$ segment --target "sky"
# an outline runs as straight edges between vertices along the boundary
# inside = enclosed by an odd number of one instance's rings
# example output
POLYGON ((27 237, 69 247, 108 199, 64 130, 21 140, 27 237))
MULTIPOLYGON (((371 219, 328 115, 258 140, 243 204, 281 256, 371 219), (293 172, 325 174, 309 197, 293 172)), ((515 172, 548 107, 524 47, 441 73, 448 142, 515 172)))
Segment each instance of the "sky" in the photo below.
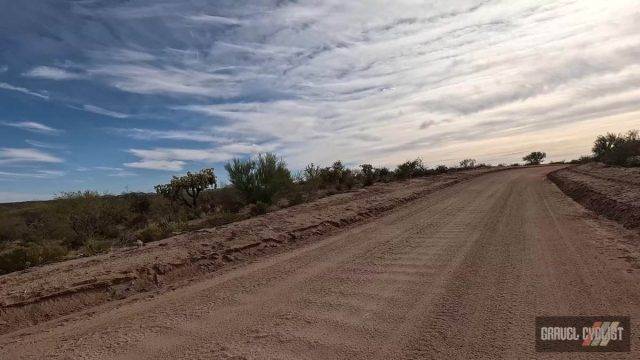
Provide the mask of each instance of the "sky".
POLYGON ((152 191, 154 185, 186 172, 212 166, 224 182, 224 163, 235 157, 246 157, 263 152, 276 152, 295 172, 311 162, 325 166, 339 159, 350 166, 366 163, 387 167, 420 156, 427 165, 454 164, 466 157, 493 164, 517 162, 530 151, 546 151, 550 160, 567 160, 589 153, 595 135, 640 128, 640 4, 637 0, 497 1, 353 1, 336 0, 298 1, 30 0, 0 0, 0 202, 46 199, 62 192, 90 189, 102 192, 152 191))

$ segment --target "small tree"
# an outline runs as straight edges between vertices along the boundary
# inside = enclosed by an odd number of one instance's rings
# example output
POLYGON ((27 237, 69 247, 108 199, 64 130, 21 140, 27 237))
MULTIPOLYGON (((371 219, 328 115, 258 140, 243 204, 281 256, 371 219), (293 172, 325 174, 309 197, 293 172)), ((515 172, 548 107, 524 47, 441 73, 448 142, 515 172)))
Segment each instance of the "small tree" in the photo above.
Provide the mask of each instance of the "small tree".
POLYGON ((542 152, 533 152, 528 155, 524 157, 523 158, 523 162, 524 161, 529 165, 538 165, 542 163, 546 157, 546 153, 542 152))
POLYGON ((474 159, 465 159, 461 161, 460 160, 459 166, 466 169, 469 168, 474 168, 476 165, 476 160, 474 159))
POLYGON ((259 202, 267 204, 271 204, 275 195, 291 185, 293 181, 290 172, 287 168, 285 163, 274 154, 268 153, 258 155, 257 159, 234 159, 225 165, 225 169, 229 172, 230 183, 241 192, 251 204, 259 202))
POLYGON ((637 130, 633 130, 624 135, 622 134, 618 135, 611 133, 602 136, 598 136, 593 147, 594 158, 599 161, 603 162, 610 165, 629 166, 638 166, 638 158, 640 155, 640 136, 637 130))
POLYGON ((363 186, 369 186, 373 184, 376 180, 376 177, 374 169, 372 165, 370 164, 362 164, 361 166, 360 164, 363 181, 363 186))
POLYGON ((187 175, 181 177, 173 176, 172 180, 167 184, 162 184, 155 186, 156 193, 168 198, 173 201, 180 201, 191 208, 195 208, 197 205, 197 200, 202 191, 212 186, 215 188, 217 187, 216 177, 213 169, 209 168, 210 169, 204 169, 196 173, 187 172, 187 175))
POLYGON ((407 161, 397 166, 395 173, 396 178, 401 179, 405 179, 423 175, 425 174, 427 170, 422 161, 422 159, 418 158, 414 160, 407 161))

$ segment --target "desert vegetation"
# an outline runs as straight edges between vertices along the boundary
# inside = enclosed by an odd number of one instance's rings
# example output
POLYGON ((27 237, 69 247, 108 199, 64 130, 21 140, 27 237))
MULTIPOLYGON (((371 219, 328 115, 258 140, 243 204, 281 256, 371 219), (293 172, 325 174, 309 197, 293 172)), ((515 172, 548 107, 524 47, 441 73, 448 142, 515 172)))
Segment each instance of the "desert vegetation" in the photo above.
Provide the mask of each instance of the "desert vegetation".
MULTIPOLYGON (((324 168, 312 163, 296 174, 292 174, 284 161, 275 154, 269 153, 246 159, 233 159, 225 165, 230 185, 218 188, 218 178, 212 168, 172 177, 168 183, 156 185, 154 194, 144 193, 102 194, 92 191, 62 193, 50 201, 9 204, 0 204, 0 274, 7 273, 68 258, 108 252, 111 248, 155 241, 179 233, 201 228, 218 226, 244 219, 277 209, 317 199, 329 195, 371 186, 377 183, 403 180, 487 166, 471 158, 461 160, 456 167, 439 166, 429 167, 419 158, 406 161, 392 169, 366 164, 347 166, 340 160, 324 168)), ((584 156, 571 162, 582 164, 596 161, 609 166, 640 167, 640 133, 634 130, 623 134, 609 134, 598 136, 594 143, 591 156, 584 156)), ((541 164, 547 156, 544 152, 536 151, 522 158, 528 166, 541 164)), ((516 163, 509 166, 520 166, 516 163)))
POLYGON ((150 242, 188 231, 227 224, 278 209, 346 191, 352 191, 376 184, 487 166, 466 158, 456 167, 438 166, 430 168, 419 158, 403 162, 393 169, 366 164, 351 167, 338 160, 326 167, 310 164, 297 174, 292 174, 284 161, 275 154, 269 153, 246 159, 233 159, 224 166, 230 185, 218 187, 219 179, 212 168, 173 177, 166 183, 155 186, 155 193, 124 193, 119 195, 103 194, 93 191, 72 192, 59 194, 54 200, 0 205, 0 274, 70 258, 107 252, 112 248, 150 242))
POLYGON ((523 158, 523 161, 525 161, 527 165, 539 165, 543 162, 546 157, 546 153, 538 151, 531 153, 523 158))
POLYGON ((614 165, 628 167, 636 167, 640 166, 640 132, 637 130, 632 130, 624 134, 618 134, 610 133, 598 136, 594 144, 592 151, 594 160, 610 165, 614 165))

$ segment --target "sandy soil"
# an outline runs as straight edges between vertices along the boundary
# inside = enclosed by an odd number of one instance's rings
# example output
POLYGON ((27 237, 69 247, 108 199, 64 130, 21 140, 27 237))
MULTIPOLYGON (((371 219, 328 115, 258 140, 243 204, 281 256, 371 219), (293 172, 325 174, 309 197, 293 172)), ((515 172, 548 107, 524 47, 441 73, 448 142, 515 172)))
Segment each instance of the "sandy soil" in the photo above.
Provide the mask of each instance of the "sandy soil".
POLYGON ((609 167, 599 163, 592 163, 583 165, 567 167, 549 174, 549 178, 568 195, 581 204, 594 212, 621 223, 628 228, 634 229, 640 227, 640 168, 609 167))
POLYGON ((430 193, 377 218, 292 250, 229 269, 155 297, 131 297, 0 336, 0 359, 420 359, 530 359, 534 358, 583 359, 585 354, 535 354, 534 349, 534 317, 541 315, 630 315, 632 319, 632 353, 606 354, 609 359, 636 359, 640 357, 640 270, 628 259, 638 259, 638 234, 594 215, 568 198, 545 177, 552 167, 535 167, 485 175, 430 193))

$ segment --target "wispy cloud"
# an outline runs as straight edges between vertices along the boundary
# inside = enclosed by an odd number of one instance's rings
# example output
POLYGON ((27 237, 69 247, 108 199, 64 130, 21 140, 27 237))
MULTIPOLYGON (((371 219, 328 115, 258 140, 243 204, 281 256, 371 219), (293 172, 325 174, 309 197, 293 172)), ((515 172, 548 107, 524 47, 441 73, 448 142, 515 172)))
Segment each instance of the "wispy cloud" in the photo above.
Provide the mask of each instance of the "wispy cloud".
POLYGON ((193 22, 200 23, 216 25, 238 25, 242 24, 242 21, 237 19, 226 17, 212 15, 204 14, 198 14, 196 15, 192 15, 185 17, 193 22))
MULTIPOLYGON (((423 155, 426 160, 455 159, 485 153, 489 159, 502 155, 506 160, 522 149, 521 143, 504 144, 505 138, 547 138, 561 128, 615 116, 622 117, 640 111, 640 32, 637 1, 486 2, 456 1, 424 3, 409 1, 395 2, 393 8, 381 2, 326 0, 312 3, 302 2, 268 1, 238 4, 155 0, 132 2, 79 2, 69 11, 56 11, 55 2, 42 0, 38 6, 54 12, 58 20, 45 24, 15 21, 13 34, 27 34, 26 40, 41 39, 46 48, 77 55, 66 71, 87 76, 93 86, 104 86, 127 101, 132 97, 180 119, 179 130, 140 129, 118 132, 138 140, 194 142, 193 147, 206 143, 207 149, 179 152, 165 144, 153 149, 132 149, 129 154, 137 158, 126 167, 180 169, 192 162, 207 162, 240 154, 224 147, 232 143, 253 144, 280 151, 294 167, 308 162, 327 163, 339 158, 348 162, 367 161, 388 164, 423 155), (67 24, 86 23, 85 32, 71 33, 67 24)), ((547 153, 569 151, 556 144, 548 144, 547 153)), ((32 94, 28 88, 1 88, 32 94)), ((127 115, 102 108, 104 115, 127 115)), ((21 17, 15 10, 7 16, 21 17)), ((22 5, 33 11, 35 5, 22 5)))
POLYGON ((85 75, 78 73, 69 71, 61 68, 46 66, 38 66, 25 73, 24 72, 24 76, 33 78, 37 78, 53 80, 68 80, 81 79, 85 77, 85 75))
POLYGON ((26 139, 25 142, 30 145, 33 146, 40 148, 51 149, 62 149, 66 147, 65 145, 38 141, 30 139, 26 139))
POLYGON ((102 115, 117 118, 121 118, 119 119, 130 117, 131 115, 115 111, 105 109, 97 106, 91 105, 84 105, 83 104, 82 109, 86 111, 102 115))
POLYGON ((32 148, 0 148, 0 164, 4 164, 25 163, 29 162, 50 163, 62 163, 64 160, 51 154, 32 148))
POLYGON ((12 172, 0 171, 0 179, 5 178, 13 179, 18 178, 31 178, 46 179, 60 177, 65 175, 65 171, 53 170, 38 170, 34 172, 12 172))
POLYGON ((143 169, 152 170, 177 171, 181 171, 186 163, 184 161, 172 160, 142 160, 140 161, 125 163, 124 165, 131 168, 143 169))
POLYGON ((48 134, 58 134, 62 131, 40 123, 31 121, 24 121, 22 122, 0 122, 0 126, 1 125, 18 128, 24 130, 32 132, 48 134))
POLYGON ((43 99, 47 100, 49 99, 49 95, 42 93, 30 90, 26 88, 12 85, 4 82, 0 82, 0 89, 19 92, 25 94, 43 99))
POLYGON ((159 130, 135 128, 118 128, 113 130, 118 133, 135 139, 144 140, 170 140, 183 141, 206 142, 222 142, 226 140, 224 137, 216 136, 204 131, 196 130, 159 130))
POLYGON ((271 145, 261 145, 241 143, 220 144, 214 148, 202 149, 168 148, 138 149, 131 149, 127 152, 139 158, 139 161, 123 164, 127 167, 163 170, 181 170, 188 163, 193 162, 207 164, 211 164, 226 161, 238 156, 262 152, 271 151, 275 148, 271 145))
POLYGON ((8 67, 7 65, 1 65, 0 68, 0 73, 2 73, 7 72, 9 68, 8 67))

